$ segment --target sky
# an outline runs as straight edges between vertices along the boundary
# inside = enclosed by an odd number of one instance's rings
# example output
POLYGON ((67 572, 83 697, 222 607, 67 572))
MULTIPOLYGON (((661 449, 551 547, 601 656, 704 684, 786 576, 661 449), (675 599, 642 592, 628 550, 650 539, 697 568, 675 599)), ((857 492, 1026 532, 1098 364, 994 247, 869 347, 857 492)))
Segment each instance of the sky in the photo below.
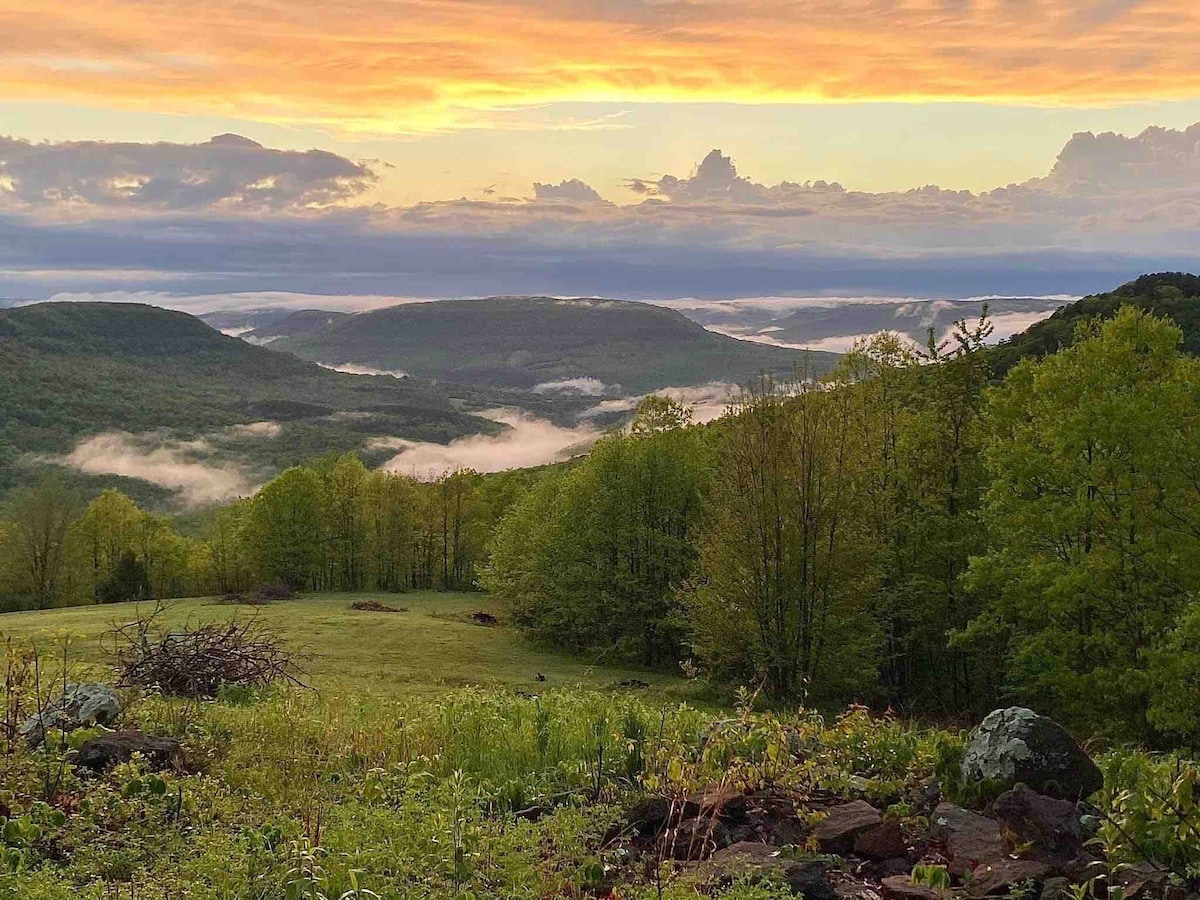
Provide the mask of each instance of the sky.
POLYGON ((394 0, 286 3, 281 0, 0 0, 7 47, 0 63, 0 295, 276 292, 417 297, 518 293, 597 294, 636 298, 884 294, 937 297, 988 294, 1075 294, 1101 290, 1148 270, 1200 268, 1200 55, 1200 5, 1191 0, 394 0))

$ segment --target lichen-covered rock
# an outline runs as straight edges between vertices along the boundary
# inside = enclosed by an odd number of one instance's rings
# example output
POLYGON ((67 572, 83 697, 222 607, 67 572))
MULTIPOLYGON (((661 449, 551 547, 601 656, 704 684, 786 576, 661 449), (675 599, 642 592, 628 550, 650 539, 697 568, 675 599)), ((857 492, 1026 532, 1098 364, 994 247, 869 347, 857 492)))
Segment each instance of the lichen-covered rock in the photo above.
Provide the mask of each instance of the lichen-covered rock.
POLYGON ((971 734, 966 746, 962 762, 962 775, 970 783, 988 782, 1009 788, 1023 782, 1038 793, 1070 800, 1088 796, 1103 787, 1102 774, 1087 754, 1057 722, 1024 707, 1012 707, 991 712, 971 734))
POLYGON ((110 686, 97 683, 69 684, 61 696, 47 705, 40 713, 29 718, 20 727, 19 732, 35 747, 43 742, 47 729, 57 729, 67 732, 94 725, 108 725, 115 721, 121 712, 120 699, 110 686))

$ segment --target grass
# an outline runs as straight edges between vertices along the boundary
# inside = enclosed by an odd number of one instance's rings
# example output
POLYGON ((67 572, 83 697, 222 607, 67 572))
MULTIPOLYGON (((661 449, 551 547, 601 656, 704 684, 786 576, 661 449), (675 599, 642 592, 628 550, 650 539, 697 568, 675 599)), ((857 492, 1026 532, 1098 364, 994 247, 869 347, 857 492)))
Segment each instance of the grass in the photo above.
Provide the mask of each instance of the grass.
MULTIPOLYGON (((531 692, 565 686, 605 690, 631 678, 651 684, 650 694, 680 697, 692 693, 683 679, 658 672, 604 665, 602 660, 582 660, 533 647, 507 626, 481 627, 470 620, 472 612, 483 611, 504 617, 485 594, 420 592, 408 594, 314 594, 261 607, 223 605, 212 598, 171 601, 163 622, 176 626, 256 615, 283 636, 291 649, 308 657, 303 664, 306 681, 319 690, 398 696, 434 696, 462 686, 494 687, 531 692), (407 610, 399 613, 356 611, 349 607, 355 600, 373 600, 407 610)), ((72 636, 71 655, 82 667, 99 671, 104 661, 100 636, 114 624, 132 620, 136 607, 149 608, 145 603, 79 607, 0 615, 0 635, 49 645, 59 633, 72 636)))

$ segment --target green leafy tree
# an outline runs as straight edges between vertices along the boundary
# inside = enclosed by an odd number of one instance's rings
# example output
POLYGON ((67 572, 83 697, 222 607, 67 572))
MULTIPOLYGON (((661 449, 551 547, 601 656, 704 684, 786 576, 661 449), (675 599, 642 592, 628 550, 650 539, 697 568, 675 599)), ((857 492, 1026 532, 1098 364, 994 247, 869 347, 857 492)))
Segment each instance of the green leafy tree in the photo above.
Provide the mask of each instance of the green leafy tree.
POLYGON ((323 487, 320 477, 310 469, 292 467, 262 488, 251 501, 244 532, 255 556, 258 570, 266 581, 283 583, 297 590, 309 587, 319 572, 323 561, 323 487))
POLYGON ((700 572, 688 598, 695 645, 704 660, 729 677, 762 679, 769 693, 780 700, 810 693, 821 699, 843 696, 874 683, 874 629, 864 601, 874 581, 873 542, 862 511, 864 447, 853 439, 851 398, 846 391, 816 389, 796 395, 768 382, 742 397, 721 429, 720 458, 708 524, 700 542, 700 572))
POLYGON ((1200 581, 1200 363, 1179 353, 1180 330, 1168 321, 1128 307, 1104 324, 1090 324, 1069 348, 1038 361, 1027 360, 1016 366, 988 400, 986 460, 992 479, 983 510, 989 533, 989 550, 971 562, 969 584, 987 600, 987 607, 959 640, 965 647, 1006 649, 1007 687, 1022 700, 1081 727, 1153 739, 1147 662, 1176 623, 1200 581))
POLYGON ((652 665, 675 660, 684 634, 675 591, 690 576, 696 560, 695 538, 711 468, 701 433, 686 426, 689 411, 660 397, 642 405, 629 434, 614 434, 598 442, 586 459, 566 473, 540 482, 501 522, 491 547, 491 560, 484 574, 484 585, 511 603, 517 623, 541 639, 579 651, 607 649, 652 665))

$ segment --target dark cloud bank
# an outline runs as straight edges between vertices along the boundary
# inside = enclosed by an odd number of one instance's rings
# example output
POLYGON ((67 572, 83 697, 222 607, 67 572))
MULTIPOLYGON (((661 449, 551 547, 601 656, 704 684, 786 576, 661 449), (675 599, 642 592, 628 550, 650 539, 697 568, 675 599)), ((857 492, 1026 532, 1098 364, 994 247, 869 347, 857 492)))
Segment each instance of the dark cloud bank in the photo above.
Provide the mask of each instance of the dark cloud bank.
POLYGON ((1153 128, 1135 137, 1081 134, 1070 140, 1046 176, 980 193, 925 187, 903 192, 867 193, 820 181, 762 185, 738 174, 732 160, 713 150, 689 177, 630 180, 644 200, 628 207, 611 204, 581 180, 536 185, 528 202, 450 201, 387 209, 358 201, 376 178, 369 165, 320 151, 278 151, 229 134, 198 145, 77 143, 43 144, 0 138, 0 295, 44 297, 59 291, 158 290, 187 292, 268 291, 443 296, 507 293, 601 294, 633 297, 724 296, 824 292, 937 295, 1080 293, 1099 290, 1146 270, 1197 268, 1200 239, 1200 129, 1181 131, 1153 128))

